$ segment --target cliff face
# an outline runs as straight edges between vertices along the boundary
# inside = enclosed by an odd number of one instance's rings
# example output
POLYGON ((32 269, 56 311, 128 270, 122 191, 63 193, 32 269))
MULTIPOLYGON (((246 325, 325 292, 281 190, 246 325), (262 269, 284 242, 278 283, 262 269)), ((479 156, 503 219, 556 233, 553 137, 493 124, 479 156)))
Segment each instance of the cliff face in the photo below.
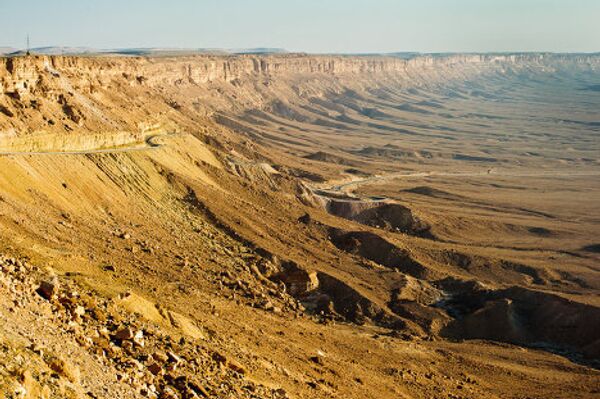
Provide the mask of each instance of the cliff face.
POLYGON ((86 76, 91 80, 102 82, 115 78, 128 77, 132 83, 163 84, 199 84, 217 81, 229 82, 253 76, 269 76, 273 77, 302 74, 325 74, 337 76, 352 74, 406 75, 412 72, 425 72, 430 69, 440 70, 462 67, 488 68, 502 66, 520 66, 551 67, 557 64, 565 65, 569 64, 592 68, 600 68, 600 56, 594 55, 559 55, 528 54, 524 55, 469 55, 423 56, 407 60, 389 57, 310 56, 300 55, 270 56, 242 56, 220 57, 208 56, 161 58, 104 58, 49 56, 42 56, 7 58, 0 58, 0 93, 7 94, 35 89, 38 82, 46 78, 57 77, 62 72, 72 76, 86 76))
POLYGON ((390 57, 315 56, 307 55, 157 57, 153 58, 43 56, 0 58, 0 131, 68 130, 110 130, 129 129, 140 123, 156 122, 155 115, 163 115, 187 107, 202 115, 226 109, 260 109, 275 101, 289 100, 294 96, 321 96, 327 92, 358 91, 385 87, 435 84, 456 78, 463 79, 489 73, 516 73, 533 70, 549 72, 559 68, 578 68, 584 70, 600 70, 600 55, 554 55, 536 54, 514 55, 474 55, 422 56, 407 60, 390 57))

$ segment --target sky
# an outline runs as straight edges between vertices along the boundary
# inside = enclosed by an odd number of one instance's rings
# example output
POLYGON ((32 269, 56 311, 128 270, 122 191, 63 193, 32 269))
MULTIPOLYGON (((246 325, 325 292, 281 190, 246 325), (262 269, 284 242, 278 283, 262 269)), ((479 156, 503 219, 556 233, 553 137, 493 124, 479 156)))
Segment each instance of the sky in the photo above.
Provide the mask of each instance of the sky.
POLYGON ((404 51, 433 52, 474 52, 525 51, 600 52, 600 0, 161 0, 0 0, 0 47, 24 48, 28 32, 32 47, 55 46, 79 46, 106 49, 140 47, 213 48, 244 48, 267 47, 314 53, 374 53, 404 51))

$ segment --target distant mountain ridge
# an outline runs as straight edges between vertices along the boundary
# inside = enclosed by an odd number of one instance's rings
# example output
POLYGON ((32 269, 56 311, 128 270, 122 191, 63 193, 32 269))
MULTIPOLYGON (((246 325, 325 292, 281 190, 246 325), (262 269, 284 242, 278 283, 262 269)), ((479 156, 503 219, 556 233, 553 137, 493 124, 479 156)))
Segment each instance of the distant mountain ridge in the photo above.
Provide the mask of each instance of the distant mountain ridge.
POLYGON ((17 49, 10 47, 0 47, 0 55, 8 54, 17 51, 17 49))
MULTIPOLYGON (((141 47, 106 49, 101 49, 90 47, 46 46, 29 49, 32 54, 45 55, 111 55, 134 56, 168 56, 213 55, 259 55, 299 53, 306 54, 311 53, 291 51, 281 48, 262 47, 250 48, 234 48, 230 49, 220 48, 188 48, 166 47, 141 47)), ((444 52, 432 53, 412 51, 400 51, 396 52, 375 52, 353 53, 325 53, 319 55, 351 56, 360 57, 390 57, 408 60, 422 56, 441 57, 461 54, 466 55, 475 55, 479 54, 500 56, 507 55, 550 54, 562 54, 596 56, 600 54, 600 52, 588 53, 581 53, 575 52, 571 53, 533 52, 444 52)), ((0 56, 17 56, 26 54, 26 50, 9 47, 0 47, 0 56)))
MULTIPOLYGON (((287 50, 279 48, 268 48, 264 47, 254 48, 225 49, 215 48, 159 48, 161 47, 137 48, 100 49, 89 47, 44 46, 30 49, 31 54, 48 55, 102 55, 106 54, 119 55, 145 56, 156 55, 182 55, 205 54, 223 55, 230 54, 280 54, 287 53, 287 50)), ((0 47, 0 55, 16 56, 25 54, 27 50, 8 47, 0 47)))

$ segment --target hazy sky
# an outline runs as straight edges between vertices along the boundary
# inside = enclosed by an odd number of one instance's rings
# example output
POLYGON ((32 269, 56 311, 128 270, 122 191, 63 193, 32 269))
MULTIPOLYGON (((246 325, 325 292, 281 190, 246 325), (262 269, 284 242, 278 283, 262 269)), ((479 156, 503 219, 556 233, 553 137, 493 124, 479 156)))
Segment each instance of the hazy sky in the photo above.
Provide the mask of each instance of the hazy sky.
POLYGON ((295 51, 320 52, 379 52, 402 51, 438 52, 451 51, 538 51, 581 52, 600 51, 600 0, 160 0, 0 0, 0 46, 24 47, 26 34, 30 32, 32 47, 56 45, 104 48, 139 47, 234 48, 277 47, 295 51))

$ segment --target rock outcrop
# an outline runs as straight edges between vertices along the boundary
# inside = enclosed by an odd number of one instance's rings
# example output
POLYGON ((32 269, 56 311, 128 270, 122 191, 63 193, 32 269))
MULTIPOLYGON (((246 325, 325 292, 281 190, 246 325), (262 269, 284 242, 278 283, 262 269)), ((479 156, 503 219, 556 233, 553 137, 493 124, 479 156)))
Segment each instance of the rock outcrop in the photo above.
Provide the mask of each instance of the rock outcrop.
POLYGON ((0 137, 12 137, 35 133, 69 134, 73 132, 139 132, 142 125, 173 123, 183 114, 193 113, 201 117, 214 116, 216 120, 225 119, 224 112, 240 113, 263 110, 280 114, 295 112, 282 101, 295 102, 318 99, 345 93, 362 93, 383 90, 387 87, 420 87, 487 74, 515 74, 551 70, 558 68, 600 69, 600 56, 570 56, 535 54, 515 55, 473 55, 422 56, 407 60, 391 57, 322 56, 291 54, 287 55, 195 56, 187 57, 107 57, 31 56, 0 58, 0 137))

